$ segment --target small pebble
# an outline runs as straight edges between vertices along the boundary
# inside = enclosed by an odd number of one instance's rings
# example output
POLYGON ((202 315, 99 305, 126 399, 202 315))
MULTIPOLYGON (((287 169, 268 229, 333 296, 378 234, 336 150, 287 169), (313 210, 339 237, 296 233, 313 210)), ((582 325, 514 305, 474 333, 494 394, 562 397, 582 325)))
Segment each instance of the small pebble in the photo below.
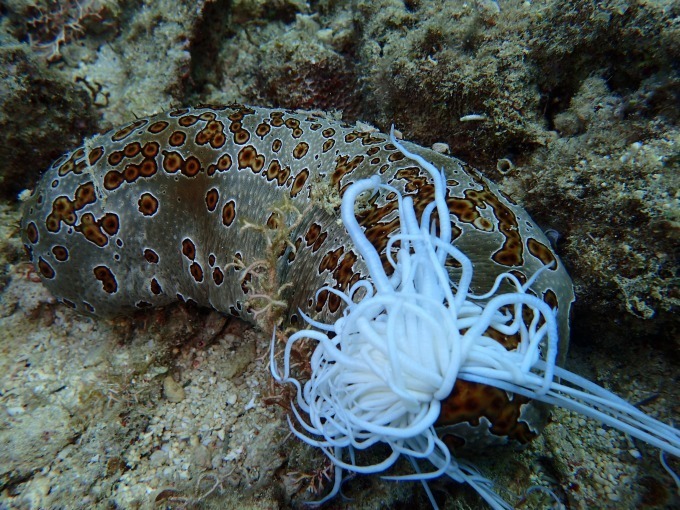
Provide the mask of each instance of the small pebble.
POLYGON ((642 456, 640 452, 638 450, 634 449, 631 449, 628 451, 631 456, 636 459, 640 459, 642 456))
POLYGON ((200 444, 195 447, 191 455, 191 463, 196 466, 202 468, 208 468, 212 465, 212 460, 210 452, 206 446, 200 444))
POLYGON ((450 148, 448 144, 440 142, 439 142, 432 144, 432 150, 435 150, 434 151, 442 154, 446 154, 450 153, 450 148))
POLYGON ((219 453, 212 458, 211 465, 213 469, 218 469, 222 464, 222 457, 219 453))
POLYGON ((12 406, 6 408, 6 411, 9 416, 16 416, 24 413, 24 411, 23 407, 19 406, 12 406))
POLYGON ((168 458, 168 453, 162 450, 156 450, 150 455, 149 460, 151 467, 159 467, 163 465, 167 462, 168 458))
POLYGON ((97 345, 88 351, 82 363, 83 367, 87 368, 95 366, 104 361, 108 349, 108 345, 104 342, 102 342, 97 345))
POLYGON ((176 403, 181 402, 185 397, 185 391, 183 387, 178 383, 170 376, 167 376, 163 381, 163 391, 166 398, 169 402, 176 403))

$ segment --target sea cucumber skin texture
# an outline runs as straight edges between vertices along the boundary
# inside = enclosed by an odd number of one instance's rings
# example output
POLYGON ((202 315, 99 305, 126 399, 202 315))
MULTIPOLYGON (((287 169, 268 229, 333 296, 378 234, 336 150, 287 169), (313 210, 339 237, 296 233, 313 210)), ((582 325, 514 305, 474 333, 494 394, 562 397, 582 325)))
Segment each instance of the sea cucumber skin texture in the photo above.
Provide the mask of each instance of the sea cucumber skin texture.
MULTIPOLYGON (((428 174, 401 153, 384 134, 366 131, 317 112, 297 112, 236 105, 220 106, 210 105, 171 111, 143 119, 86 140, 83 146, 61 157, 46 172, 25 205, 21 228, 26 250, 48 288, 60 300, 81 312, 109 317, 182 299, 252 320, 254 295, 282 289, 290 320, 301 322, 296 310, 330 321, 341 314, 341 300, 329 292, 314 293, 326 284, 344 291, 367 273, 339 219, 339 204, 345 188, 356 180, 376 174, 401 193, 413 196, 418 214, 432 200, 433 190, 428 174)), ((460 161, 412 144, 405 145, 446 172, 454 244, 473 260, 475 273, 472 288, 475 293, 485 293, 498 275, 511 270, 522 281, 546 264, 553 263, 530 288, 559 311, 562 357, 567 351, 569 310, 574 297, 571 280, 540 229, 534 225, 527 213, 477 172, 460 161)), ((364 202, 356 214, 368 237, 383 258, 388 237, 399 229, 395 194, 383 190, 364 202)), ((532 421, 516 402, 515 425, 532 421)), ((524 443, 526 432, 509 437, 524 443)), ((513 339, 498 338, 502 343, 511 344, 513 339)))

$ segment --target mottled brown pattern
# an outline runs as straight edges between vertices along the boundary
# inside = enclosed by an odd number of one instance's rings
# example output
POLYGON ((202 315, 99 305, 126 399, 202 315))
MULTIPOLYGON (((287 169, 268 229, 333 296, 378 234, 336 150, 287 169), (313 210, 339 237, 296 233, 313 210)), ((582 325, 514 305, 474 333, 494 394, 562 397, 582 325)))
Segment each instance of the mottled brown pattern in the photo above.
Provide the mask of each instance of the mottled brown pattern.
POLYGON ((74 205, 68 197, 64 196, 58 196, 52 204, 52 212, 47 216, 46 221, 47 229, 51 232, 58 232, 60 228, 60 224, 62 221, 70 225, 75 224, 77 218, 74 209, 74 205))
POLYGON ((335 140, 333 139, 328 139, 323 143, 322 148, 322 152, 325 153, 329 151, 333 148, 335 144, 335 140))
POLYGON ((319 236, 321 232, 321 225, 317 223, 312 223, 307 231, 305 235, 305 240, 307 247, 312 246, 319 236))
POLYGON ((100 247, 105 247, 108 243, 108 237, 102 232, 101 221, 96 219, 93 214, 87 213, 82 216, 80 224, 75 226, 75 231, 81 233, 87 240, 100 247))
POLYGON ((254 146, 250 145, 240 150, 238 154, 238 165, 239 169, 243 169, 250 168, 255 173, 259 173, 265 165, 265 159, 264 155, 258 154, 257 150, 254 146))
POLYGON ((549 306, 553 308, 557 308, 558 306, 558 299, 556 294, 553 290, 549 289, 544 292, 543 299, 549 306))
POLYGON ((142 153, 145 158, 153 158, 159 153, 160 147, 159 143, 155 141, 151 141, 144 144, 142 149, 142 153))
POLYGON ((274 210, 269 216, 266 221, 266 225, 268 228, 273 230, 284 227, 284 223, 280 213, 274 210))
POLYGON ((148 178, 154 175, 157 171, 157 165, 155 159, 152 157, 146 157, 138 167, 138 173, 140 177, 148 178))
POLYGON ((257 127, 255 131, 257 135, 258 136, 262 139, 270 132, 271 128, 266 122, 261 122, 257 127))
POLYGON ((364 155, 357 155, 350 160, 350 155, 345 155, 338 157, 335 170, 331 176, 331 183, 336 186, 342 180, 344 176, 352 172, 364 161, 364 155))
POLYGON ((266 171, 265 175, 268 181, 276 180, 278 185, 281 186, 285 183, 288 178, 290 174, 290 168, 288 167, 283 168, 278 160, 273 160, 266 171))
POLYGON ((183 127, 188 127, 192 126, 198 121, 198 117, 194 115, 185 115, 179 119, 179 125, 183 127))
POLYGON ((221 121, 210 120, 203 129, 202 129, 196 134, 195 141, 197 145, 204 145, 209 143, 212 148, 221 148, 226 141, 226 136, 224 132, 224 125, 221 121))
POLYGON ((194 156, 189 156, 186 160, 182 168, 182 173, 189 177, 193 177, 197 175, 202 169, 200 160, 194 156))
POLYGON ((104 179, 104 186, 106 190, 111 191, 115 190, 120 187, 124 180, 123 176, 120 172, 113 170, 106 172, 104 179))
MULTIPOLYGON (((479 419, 484 415, 492 424, 490 432, 497 437, 505 437, 523 443, 527 443, 537 436, 523 421, 519 421, 521 407, 530 401, 526 398, 515 394, 511 400, 505 391, 489 386, 461 380, 457 380, 450 397, 443 402, 440 416, 435 425, 438 427, 466 422, 474 426, 479 425, 479 419)), ((466 438, 457 438, 464 443, 466 438)))
POLYGON ((335 270, 338 264, 340 258, 344 252, 344 247, 341 246, 336 249, 332 251, 327 252, 322 259, 318 269, 319 274, 325 271, 331 271, 335 270))
POLYGON ((335 270, 333 272, 333 277, 337 283, 337 288, 340 290, 345 290, 352 281, 354 274, 354 266, 359 257, 351 250, 344 254, 335 270))
POLYGON ((181 155, 177 152, 173 151, 162 151, 163 157, 162 162, 163 169, 167 172, 172 174, 180 170, 184 164, 184 160, 181 155))
POLYGON ((129 158, 133 158, 138 155, 141 151, 141 144, 135 141, 130 143, 125 146, 122 152, 124 157, 129 158))
POLYGON ((62 177, 67 175, 72 172, 77 174, 81 172, 83 167, 78 165, 83 162, 78 162, 78 160, 82 158, 84 154, 84 150, 80 149, 82 150, 74 152, 71 156, 66 162, 59 166, 58 175, 62 177))

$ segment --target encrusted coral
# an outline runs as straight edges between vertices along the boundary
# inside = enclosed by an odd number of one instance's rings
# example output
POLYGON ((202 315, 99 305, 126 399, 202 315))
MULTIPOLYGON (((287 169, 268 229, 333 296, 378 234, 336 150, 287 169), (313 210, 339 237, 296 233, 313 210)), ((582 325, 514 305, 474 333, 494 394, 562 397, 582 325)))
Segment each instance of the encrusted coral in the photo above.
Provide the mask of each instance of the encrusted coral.
POLYGON ((535 210, 549 212, 552 226, 559 234, 558 244, 571 267, 580 298, 576 309, 583 322, 577 323, 578 332, 591 337, 593 329, 617 327, 636 331, 640 335, 658 334, 672 342, 678 340, 673 315, 680 305, 678 292, 677 248, 680 237, 677 148, 680 132, 669 117, 660 116, 651 122, 647 115, 652 106, 648 101, 632 102, 641 96, 659 96, 653 91, 666 87, 680 85, 678 78, 657 76, 644 82, 635 94, 623 95, 612 92, 604 78, 586 79, 568 108, 554 117, 555 128, 562 133, 549 147, 536 151, 527 167, 507 179, 509 186, 518 181, 524 188, 522 193, 535 210), (597 317, 616 316, 618 326, 604 325, 597 317), (549 169, 560 166, 567 170, 549 178, 549 169))
POLYGON ((62 58, 61 49, 62 45, 76 40, 84 36, 86 29, 106 21, 106 17, 112 15, 108 7, 114 3, 109 0, 47 0, 36 4, 28 9, 31 13, 26 23, 26 28, 31 46, 39 52, 45 55, 48 62, 53 62, 62 58))
POLYGON ((96 129, 95 116, 86 93, 60 75, 47 68, 42 59, 32 54, 26 45, 20 44, 9 36, 0 36, 0 79, 3 85, 0 89, 0 194, 13 199, 34 180, 33 169, 47 166, 49 162, 62 153, 65 144, 74 144, 85 135, 96 129))

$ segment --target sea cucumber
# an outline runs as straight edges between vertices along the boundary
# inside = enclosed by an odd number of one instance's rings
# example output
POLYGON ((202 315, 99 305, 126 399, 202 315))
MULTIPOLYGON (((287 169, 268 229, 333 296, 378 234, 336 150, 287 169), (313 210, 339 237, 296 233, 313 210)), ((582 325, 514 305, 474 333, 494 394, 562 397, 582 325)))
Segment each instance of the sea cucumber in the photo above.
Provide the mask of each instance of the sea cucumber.
MULTIPOLYGON (((327 322, 339 317, 343 304, 336 293, 318 290, 326 286, 342 292, 367 276, 366 267, 338 217, 342 196, 351 183, 376 174, 399 193, 412 198, 418 220, 435 193, 430 175, 400 151, 385 134, 344 123, 324 113, 280 110, 237 105, 221 106, 208 105, 175 110, 139 120, 89 139, 81 147, 59 158, 47 171, 26 203, 21 228, 26 249, 48 289, 65 304, 84 313, 108 317, 183 300, 252 320, 267 310, 294 325, 302 322, 298 311, 327 322)), ((524 283, 541 268, 549 266, 531 286, 530 291, 556 309, 560 331, 560 360, 567 353, 568 319, 573 296, 572 282, 545 236, 519 205, 464 162, 406 142, 403 146, 443 169, 454 245, 469 256, 475 268, 471 291, 481 294, 489 290, 498 275, 509 271, 524 283)), ((538 407, 524 397, 510 398, 502 389, 458 380, 455 394, 443 403, 439 425, 449 425, 452 444, 525 443, 539 432, 542 419, 538 407), (492 426, 479 426, 483 416, 492 426)), ((399 231, 396 194, 383 189, 361 201, 355 215, 389 274, 386 251, 389 237, 399 231)), ((515 338, 497 334, 496 340, 511 349, 515 338)), ((453 259, 448 268, 453 276, 459 271, 453 259)))

